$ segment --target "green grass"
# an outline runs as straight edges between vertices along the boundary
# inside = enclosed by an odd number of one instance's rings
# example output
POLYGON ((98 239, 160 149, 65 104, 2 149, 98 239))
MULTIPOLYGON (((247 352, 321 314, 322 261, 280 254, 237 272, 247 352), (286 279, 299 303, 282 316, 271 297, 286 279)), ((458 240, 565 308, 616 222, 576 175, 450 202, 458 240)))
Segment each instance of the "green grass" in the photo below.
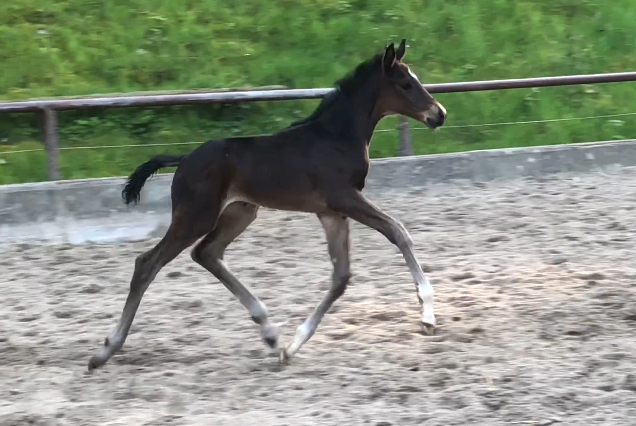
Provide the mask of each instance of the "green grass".
MULTIPOLYGON (((426 83, 625 71, 636 70, 636 0, 605 2, 585 0, 475 0, 468 2, 456 0, 324 0, 316 3, 305 0, 260 1, 178 0, 101 0, 73 1, 11 0, 0 6, 0 98, 12 99, 135 91, 283 85, 293 88, 330 87, 335 80, 392 41, 406 37, 410 45, 405 59, 426 83)), ((60 144, 64 147, 115 145, 119 148, 62 150, 60 160, 63 179, 127 175, 140 163, 154 154, 188 152, 194 145, 150 147, 142 145, 205 140, 209 138, 271 132, 311 112, 318 100, 234 105, 60 112, 60 144)), ((448 126, 592 116, 636 111, 636 83, 612 84, 438 95, 449 112, 448 126)), ((437 153, 478 149, 567 143, 626 138, 636 136, 636 116, 530 124, 411 131, 416 154, 437 153)), ((46 176, 46 158, 43 152, 7 154, 1 152, 42 147, 37 118, 32 114, 0 115, 0 184, 44 180, 46 176)), ((394 156, 397 152, 397 131, 376 133, 371 146, 371 157, 394 156)), ((396 129, 396 118, 383 119, 380 129, 396 129)))

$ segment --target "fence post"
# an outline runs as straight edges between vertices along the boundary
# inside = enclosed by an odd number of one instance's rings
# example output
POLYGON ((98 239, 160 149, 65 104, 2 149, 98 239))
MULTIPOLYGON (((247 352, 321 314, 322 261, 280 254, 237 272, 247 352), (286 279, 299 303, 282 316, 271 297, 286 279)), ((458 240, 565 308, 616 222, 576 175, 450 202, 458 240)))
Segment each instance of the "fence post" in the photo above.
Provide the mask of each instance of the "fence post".
POLYGON ((404 116, 400 116, 400 121, 398 125, 399 135, 399 144, 400 142, 399 155, 402 156, 406 156, 413 155, 408 118, 404 116))
POLYGON ((48 181, 60 180, 59 163, 59 154, 57 128, 57 118, 56 111, 48 108, 44 110, 45 145, 47 154, 48 170, 48 181))

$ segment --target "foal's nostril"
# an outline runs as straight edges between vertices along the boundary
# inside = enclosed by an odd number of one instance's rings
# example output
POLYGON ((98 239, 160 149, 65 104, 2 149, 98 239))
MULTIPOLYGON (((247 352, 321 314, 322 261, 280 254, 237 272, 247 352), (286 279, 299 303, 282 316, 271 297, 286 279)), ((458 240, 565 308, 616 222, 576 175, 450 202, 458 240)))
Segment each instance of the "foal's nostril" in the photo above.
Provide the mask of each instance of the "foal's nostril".
POLYGON ((438 110, 438 122, 440 126, 445 122, 446 116, 446 115, 442 109, 438 110))

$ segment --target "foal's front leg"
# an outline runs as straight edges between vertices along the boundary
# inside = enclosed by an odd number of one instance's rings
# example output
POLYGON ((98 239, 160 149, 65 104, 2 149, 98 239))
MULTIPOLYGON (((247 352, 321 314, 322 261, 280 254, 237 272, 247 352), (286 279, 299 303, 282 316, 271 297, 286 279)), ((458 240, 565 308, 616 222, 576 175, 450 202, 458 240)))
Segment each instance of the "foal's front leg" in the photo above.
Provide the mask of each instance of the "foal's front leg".
POLYGON ((333 264, 332 285, 324 298, 302 325, 298 327, 294 340, 280 353, 280 360, 287 363, 293 356, 314 334, 325 314, 333 304, 344 292, 351 276, 349 253, 349 224, 347 218, 339 215, 322 215, 318 215, 325 231, 330 258, 333 264))
POLYGON ((412 238, 401 222, 387 214, 375 206, 357 190, 350 190, 332 194, 328 199, 329 208, 378 231, 399 248, 415 281, 418 298, 422 309, 421 322, 424 332, 431 333, 436 323, 434 314, 433 301, 433 288, 424 274, 414 252, 412 238))

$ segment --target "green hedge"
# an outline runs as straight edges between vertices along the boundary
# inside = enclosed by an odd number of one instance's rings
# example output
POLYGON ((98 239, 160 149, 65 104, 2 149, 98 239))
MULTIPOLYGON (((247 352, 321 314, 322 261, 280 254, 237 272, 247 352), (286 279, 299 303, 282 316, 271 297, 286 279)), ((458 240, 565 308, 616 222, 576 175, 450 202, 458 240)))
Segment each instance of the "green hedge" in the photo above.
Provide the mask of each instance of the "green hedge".
MULTIPOLYGON (((218 0, 100 0, 72 1, 10 0, 0 6, 0 98, 11 99, 135 91, 281 85, 296 88, 327 87, 361 61, 383 48, 388 41, 409 40, 406 60, 422 79, 427 83, 636 70, 636 1, 592 2, 588 0, 470 0, 375 0, 290 0, 266 2, 261 0, 222 1, 218 0)), ((534 124, 457 128, 452 125, 551 119, 599 115, 636 111, 636 83, 438 95, 449 112, 448 127, 436 131, 412 130, 415 153, 434 153, 483 148, 552 144, 624 138, 636 136, 636 121, 630 116, 534 124)), ((227 106, 171 107, 60 113, 60 142, 62 146, 127 145, 197 141, 218 137, 274 131, 309 113, 318 101, 298 101, 227 106)), ((34 181, 46 179, 44 153, 1 154, 5 151, 42 147, 36 119, 32 114, 0 115, 0 183, 34 181)), ((124 147, 94 150, 65 150, 60 154, 63 178, 125 175, 156 152, 185 152, 193 146, 167 147, 124 147)), ((372 157, 393 156, 397 149, 397 132, 386 132, 375 135, 371 151, 372 157)), ((395 118, 383 120, 381 128, 396 129, 395 118)))

